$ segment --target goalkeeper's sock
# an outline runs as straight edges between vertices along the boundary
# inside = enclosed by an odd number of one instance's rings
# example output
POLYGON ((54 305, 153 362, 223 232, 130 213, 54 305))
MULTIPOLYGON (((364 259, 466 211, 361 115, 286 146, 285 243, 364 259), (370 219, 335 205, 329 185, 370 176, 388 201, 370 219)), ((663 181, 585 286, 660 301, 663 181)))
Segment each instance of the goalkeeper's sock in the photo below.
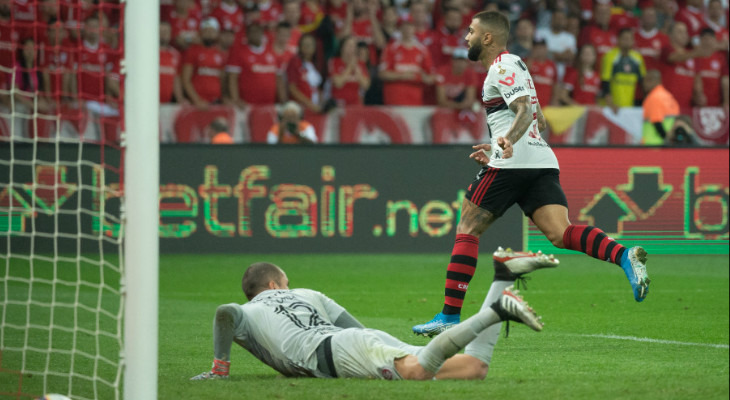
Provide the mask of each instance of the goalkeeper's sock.
POLYGON ((570 225, 563 234, 563 242, 564 248, 582 252, 592 257, 605 261, 609 261, 620 266, 621 259, 623 254, 627 249, 622 245, 615 241, 607 235, 599 228, 591 226, 579 225, 570 225))
POLYGON ((213 365, 211 371, 211 373, 215 375, 228 376, 230 367, 230 362, 216 359, 214 359, 213 365))
POLYGON ((483 331, 491 325, 500 322, 500 317, 493 309, 487 308, 466 320, 440 334, 419 352, 417 356, 419 364, 425 369, 431 373, 436 374, 446 360, 454 355, 477 337, 483 331))
MULTIPOLYGON (((480 360, 489 366, 494 349, 498 340, 502 324, 500 322, 492 325, 483 331, 472 341, 465 347, 464 353, 474 357, 480 360)), ((498 280, 499 271, 495 267, 495 277, 492 283, 480 311, 489 309, 499 298, 502 294, 503 290, 515 283, 514 280, 498 280)))
POLYGON ((475 236, 466 234, 457 234, 450 261, 448 265, 445 288, 445 299, 442 313, 447 315, 454 314, 460 314, 467 289, 470 281, 474 275, 477 263, 479 238, 475 236))
POLYGON ((223 362, 229 362, 232 344, 233 343, 235 326, 242 320, 242 312, 239 306, 234 304, 221 305, 217 308, 214 323, 214 354, 215 360, 219 360, 223 362))

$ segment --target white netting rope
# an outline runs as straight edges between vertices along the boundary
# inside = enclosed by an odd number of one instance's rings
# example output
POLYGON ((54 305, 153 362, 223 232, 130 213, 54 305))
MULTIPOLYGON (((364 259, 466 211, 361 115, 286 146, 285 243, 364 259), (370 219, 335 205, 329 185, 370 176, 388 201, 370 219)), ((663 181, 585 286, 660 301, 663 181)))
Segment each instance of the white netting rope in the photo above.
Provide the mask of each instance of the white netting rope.
POLYGON ((120 198, 119 169, 121 153, 114 157, 108 155, 118 150, 83 141, 82 135, 61 134, 64 124, 59 115, 43 115, 38 112, 38 93, 21 92, 15 86, 15 70, 0 66, 0 72, 11 76, 9 88, 0 88, 0 121, 5 132, 0 132, 0 247, 1 274, 0 357, 0 398, 25 398, 51 392, 66 394, 75 399, 120 399, 122 371, 122 314, 121 285, 123 274, 121 206, 107 207, 107 199, 120 198), (44 137, 35 131, 41 121, 55 123, 55 133, 44 137), (30 109, 16 100, 16 96, 32 97, 34 106, 30 109))

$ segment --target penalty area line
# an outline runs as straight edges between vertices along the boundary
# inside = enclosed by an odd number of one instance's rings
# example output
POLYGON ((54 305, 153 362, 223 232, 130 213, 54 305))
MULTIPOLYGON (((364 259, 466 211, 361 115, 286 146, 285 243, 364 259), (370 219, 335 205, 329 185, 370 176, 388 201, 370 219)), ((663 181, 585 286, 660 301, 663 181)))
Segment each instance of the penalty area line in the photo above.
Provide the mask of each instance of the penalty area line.
POLYGON ((718 344, 704 343, 686 342, 666 340, 629 336, 625 336, 601 334, 580 334, 577 336, 586 337, 590 337, 607 339, 622 340, 663 344, 687 346, 694 346, 716 348, 725 349, 729 349, 730 346, 726 344, 718 344))

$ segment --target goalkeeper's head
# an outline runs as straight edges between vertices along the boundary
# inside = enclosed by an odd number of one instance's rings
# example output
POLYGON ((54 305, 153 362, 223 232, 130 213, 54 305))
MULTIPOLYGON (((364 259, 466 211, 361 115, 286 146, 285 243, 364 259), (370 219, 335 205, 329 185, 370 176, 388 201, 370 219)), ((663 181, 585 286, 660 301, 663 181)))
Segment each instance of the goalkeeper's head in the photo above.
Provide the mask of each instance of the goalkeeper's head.
POLYGON ((248 300, 252 299, 257 295, 265 290, 288 289, 289 281, 285 273, 281 268, 274 264, 266 262, 258 262, 250 265, 245 272, 242 279, 242 289, 248 300))

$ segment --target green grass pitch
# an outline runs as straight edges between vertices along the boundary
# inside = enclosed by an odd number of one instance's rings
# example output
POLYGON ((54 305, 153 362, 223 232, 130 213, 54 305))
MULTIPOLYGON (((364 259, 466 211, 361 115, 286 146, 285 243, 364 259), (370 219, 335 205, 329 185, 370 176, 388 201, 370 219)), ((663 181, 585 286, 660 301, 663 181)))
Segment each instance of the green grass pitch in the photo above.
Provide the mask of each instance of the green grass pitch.
MULTIPOLYGON (((447 255, 228 255, 164 256, 161 261, 160 288, 160 330, 159 399, 454 399, 498 398, 523 399, 727 399, 729 393, 728 256, 654 256, 649 259, 648 268, 652 282, 649 297, 642 303, 635 303, 629 285, 620 268, 580 255, 563 255, 558 269, 535 271, 523 295, 543 317, 546 329, 538 334, 521 325, 512 325, 509 338, 500 337, 486 381, 458 381, 398 382, 343 379, 333 380, 284 378, 234 344, 230 381, 190 382, 188 378, 208 369, 212 361, 212 321, 215 308, 222 303, 246 301, 240 290, 240 276, 250 262, 268 260, 285 268, 293 287, 305 287, 320 290, 347 308, 367 326, 383 330, 413 344, 426 344, 428 339, 411 335, 410 326, 430 319, 440 309, 447 255)), ((465 316, 478 311, 492 278, 491 258, 483 254, 465 301, 465 316)))
MULTIPOLYGON (((540 334, 513 323, 509 338, 500 337, 486 381, 434 381, 420 382, 338 379, 285 379, 234 344, 230 381, 190 382, 189 378, 210 368, 212 360, 212 319, 218 304, 246 301, 240 289, 240 278, 247 264, 264 260, 276 263, 287 271, 292 286, 320 290, 350 310, 366 326, 383 330, 410 343, 424 345, 428 339, 411 335, 410 327, 429 320, 441 307, 447 254, 345 254, 333 255, 162 255, 160 262, 159 399, 313 399, 480 399, 484 398, 539 399, 725 399, 729 397, 729 267, 728 256, 650 256, 648 268, 652 283, 648 299, 636 304, 621 268, 580 255, 562 255, 558 269, 534 271, 523 295, 542 316, 546 327, 540 334)), ((22 347, 24 341, 42 350, 50 341, 54 349, 98 350, 112 359, 119 352, 113 340, 81 334, 75 335, 55 329, 51 338, 43 329, 32 328, 28 333, 5 326, 3 339, 6 346, 22 347)), ((76 371, 93 369, 93 359, 55 352, 48 356, 32 351, 25 354, 5 349, 0 360, 0 393, 18 390, 17 374, 8 373, 23 364, 41 372, 46 364, 53 370, 68 371, 72 364, 76 371)), ((478 311, 492 278, 491 257, 483 253, 465 302, 465 317, 478 311)), ((21 300, 30 296, 37 302, 50 301, 50 284, 29 284, 16 280, 8 280, 0 285, 0 298, 21 300)), ((38 327, 49 322, 49 309, 14 305, 5 307, 2 321, 20 326, 28 319, 38 327)), ((73 304, 75 299, 93 309, 100 296, 98 289, 83 287, 77 292, 72 286, 56 285, 56 300, 73 304)), ((77 319, 79 326, 94 330, 95 320, 84 311, 56 306, 53 318, 62 325, 77 319)), ((100 278, 92 265, 58 265, 58 278, 94 281, 100 278)), ((97 388, 96 396, 89 382, 73 376, 74 394, 104 400, 112 398, 107 387, 97 388)), ((5 266, 5 276, 28 277, 28 263, 14 260, 5 266)), ((24 374, 22 386, 25 393, 37 393, 44 379, 37 374, 24 374)), ((54 278, 52 265, 35 261, 33 268, 34 278, 54 278)), ((50 376, 47 385, 63 393, 69 383, 68 377, 50 376)), ((101 306, 113 310, 119 298, 104 293, 101 306)), ((116 321, 102 317, 99 328, 112 329, 116 321)), ((99 372, 112 378, 116 370, 102 365, 99 372)), ((105 277, 109 283, 119 279, 107 270, 105 277)), ((0 400, 19 398, 0 395, 0 400)))

